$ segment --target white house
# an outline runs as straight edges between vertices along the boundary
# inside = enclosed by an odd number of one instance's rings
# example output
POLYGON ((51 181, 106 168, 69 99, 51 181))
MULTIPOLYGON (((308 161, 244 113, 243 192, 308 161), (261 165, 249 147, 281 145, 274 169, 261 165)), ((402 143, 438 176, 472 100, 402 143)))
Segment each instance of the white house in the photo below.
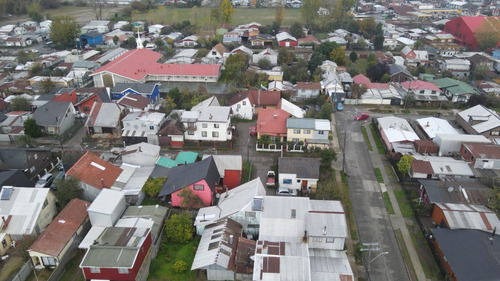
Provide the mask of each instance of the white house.
POLYGON ((226 141, 232 139, 232 129, 230 125, 230 115, 231 107, 223 106, 211 106, 200 110, 194 124, 196 130, 193 131, 188 129, 192 128, 190 124, 194 122, 188 122, 184 117, 187 112, 184 113, 181 119, 187 129, 185 133, 185 139, 188 140, 217 141, 226 141))
POLYGON ((88 208, 87 211, 88 212, 91 224, 94 227, 98 226, 105 227, 111 227, 115 225, 122 215, 126 208, 126 203, 124 194, 121 192, 108 189, 104 189, 97 197, 88 208))
POLYGON ((441 71, 449 71, 455 76, 459 78, 464 78, 469 77, 471 64, 469 60, 465 59, 447 59, 449 60, 444 60, 440 61, 440 65, 441 71))
POLYGON ((158 112, 132 112, 127 115, 122 119, 123 127, 122 138, 135 138, 144 140, 150 143, 157 144, 157 140, 156 135, 160 129, 166 121, 166 114, 158 112))
POLYGON ((336 73, 338 65, 334 62, 330 60, 326 60, 318 67, 321 68, 326 74, 331 73, 336 73))
POLYGON ((222 58, 227 51, 227 49, 220 43, 216 45, 207 53, 206 58, 211 59, 217 61, 222 58))
POLYGON ((148 32, 151 34, 155 34, 153 35, 158 36, 161 32, 161 31, 164 26, 165 25, 158 24, 155 24, 148 26, 148 32))
POLYGON ((288 157, 280 157, 278 160, 278 177, 279 181, 278 186, 296 190, 298 192, 306 193, 316 189, 319 178, 319 174, 320 160, 316 158, 288 157))
POLYGON ((245 91, 237 94, 231 98, 229 104, 231 108, 232 112, 233 115, 238 117, 242 119, 251 120, 252 120, 254 112, 254 108, 250 100, 249 93, 249 91, 245 91))
POLYGON ((265 59, 269 60, 272 66, 276 66, 277 64, 278 57, 278 53, 275 51, 269 48, 266 49, 252 56, 252 63, 254 64, 258 64, 260 60, 265 59))
POLYGON ((142 142, 143 143, 139 143, 127 146, 122 150, 120 154, 124 163, 141 166, 154 166, 156 162, 160 155, 160 146, 142 142))
POLYGON ((103 34, 109 32, 109 28, 108 26, 110 22, 111 21, 101 20, 91 20, 91 21, 81 28, 81 33, 83 34, 87 33, 91 31, 96 31, 99 33, 103 34))
POLYGON ((192 36, 188 36, 182 39, 178 45, 182 47, 193 47, 198 45, 197 39, 198 41, 198 36, 194 35, 190 35, 192 36))

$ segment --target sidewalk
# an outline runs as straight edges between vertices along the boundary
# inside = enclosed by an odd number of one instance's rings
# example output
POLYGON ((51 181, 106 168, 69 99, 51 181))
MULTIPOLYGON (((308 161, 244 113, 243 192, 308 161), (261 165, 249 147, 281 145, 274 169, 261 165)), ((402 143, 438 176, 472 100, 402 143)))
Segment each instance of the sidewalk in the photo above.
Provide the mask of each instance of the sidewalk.
MULTIPOLYGON (((389 164, 384 155, 381 155, 375 150, 369 152, 373 166, 380 169, 383 178, 384 184, 379 184, 383 193, 386 189, 395 213, 394 215, 390 215, 390 218, 394 231, 400 229, 402 234, 405 245, 400 245, 400 248, 406 246, 409 256, 417 277, 417 281, 426 281, 427 279, 424 272, 410 235, 404 218, 399 207, 398 203, 394 194, 394 190, 401 188, 397 180, 388 177, 385 165, 385 163, 389 164)), ((369 127, 370 122, 364 125, 367 130, 367 134, 373 147, 377 147, 369 127)), ((412 266, 407 264, 407 271, 409 266, 412 266)), ((412 276, 409 271, 409 276, 412 276)))

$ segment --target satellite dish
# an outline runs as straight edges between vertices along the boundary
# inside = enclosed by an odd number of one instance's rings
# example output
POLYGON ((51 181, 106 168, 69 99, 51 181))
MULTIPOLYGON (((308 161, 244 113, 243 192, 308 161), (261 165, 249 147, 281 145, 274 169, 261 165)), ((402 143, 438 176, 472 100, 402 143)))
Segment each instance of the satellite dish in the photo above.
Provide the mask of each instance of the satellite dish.
POLYGON ((453 192, 454 188, 453 187, 449 187, 447 190, 449 191, 447 192, 451 192, 449 193, 453 192))

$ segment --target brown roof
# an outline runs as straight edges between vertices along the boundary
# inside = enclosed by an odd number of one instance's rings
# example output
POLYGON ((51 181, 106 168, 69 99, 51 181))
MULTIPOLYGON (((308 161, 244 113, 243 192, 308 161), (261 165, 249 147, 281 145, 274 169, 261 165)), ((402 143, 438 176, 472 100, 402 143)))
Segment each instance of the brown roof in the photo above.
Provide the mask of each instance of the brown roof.
POLYGON ((321 90, 321 84, 318 82, 297 82, 297 86, 296 87, 297 89, 312 90, 321 90))
POLYGON ((426 174, 433 174, 434 172, 430 163, 431 162, 414 159, 413 159, 411 164, 411 168, 413 172, 421 173, 426 174))
POLYGON ((227 50, 224 45, 223 45, 220 43, 217 44, 217 45, 212 48, 216 49, 217 52, 222 55, 223 54, 227 52, 227 50))
POLYGON ((88 216, 87 212, 87 208, 91 203, 80 199, 72 199, 65 207, 53 220, 46 229, 42 232, 31 246, 28 251, 33 251, 54 257, 58 257, 61 252, 66 246, 73 236, 84 222, 88 216))
POLYGON ((415 9, 413 7, 404 5, 399 5, 401 6, 392 6, 392 7, 396 13, 402 16, 406 16, 410 15, 409 12, 415 12, 415 9))
POLYGON ((158 135, 162 136, 177 135, 184 135, 184 132, 183 125, 180 121, 176 120, 171 120, 168 124, 161 129, 159 130, 158 135))
POLYGON ((87 152, 81 157, 67 173, 67 175, 77 179, 96 188, 100 189, 105 188, 110 188, 114 183, 123 170, 100 158, 95 154, 91 152, 87 152))
POLYGON ((131 93, 129 93, 121 98, 121 99, 117 101, 117 103, 124 106, 136 108, 141 110, 145 108, 148 104, 152 102, 152 99, 135 94, 131 93))
POLYGON ((463 143, 463 146, 468 149, 473 156, 477 159, 485 158, 488 159, 500 159, 500 146, 494 145, 495 144, 473 143, 463 143))
POLYGON ((238 240, 238 244, 234 262, 235 268, 236 273, 253 273, 253 267, 254 261, 250 258, 255 251, 256 245, 256 241, 247 239, 239 236, 238 240))
POLYGON ((299 44, 302 43, 315 43, 320 44, 321 42, 313 35, 310 34, 308 35, 307 36, 303 38, 299 38, 298 40, 299 44))
POLYGON ((286 136, 287 131, 286 124, 286 119, 291 116, 289 113, 283 110, 279 109, 261 109, 258 114, 257 125, 257 132, 261 135, 280 136, 286 136))
POLYGON ((245 92, 240 92, 234 95, 229 101, 229 106, 231 106, 245 99, 249 96, 249 91, 243 91, 245 92))
POLYGON ((252 105, 259 106, 276 106, 279 102, 281 98, 281 93, 278 91, 256 90, 249 90, 249 92, 248 96, 250 101, 252 105))
POLYGON ((0 99, 0 111, 4 110, 8 108, 10 104, 2 99, 0 99))

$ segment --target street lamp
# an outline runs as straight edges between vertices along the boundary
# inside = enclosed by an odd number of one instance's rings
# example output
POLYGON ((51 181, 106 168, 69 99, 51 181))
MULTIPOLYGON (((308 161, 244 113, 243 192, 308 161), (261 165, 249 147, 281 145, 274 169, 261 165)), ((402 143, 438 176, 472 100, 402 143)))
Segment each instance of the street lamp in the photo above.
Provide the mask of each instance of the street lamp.
POLYGON ((368 261, 367 270, 370 271, 370 267, 371 263, 381 256, 384 255, 386 255, 390 253, 388 252, 383 252, 379 253, 376 257, 371 260, 368 261))

